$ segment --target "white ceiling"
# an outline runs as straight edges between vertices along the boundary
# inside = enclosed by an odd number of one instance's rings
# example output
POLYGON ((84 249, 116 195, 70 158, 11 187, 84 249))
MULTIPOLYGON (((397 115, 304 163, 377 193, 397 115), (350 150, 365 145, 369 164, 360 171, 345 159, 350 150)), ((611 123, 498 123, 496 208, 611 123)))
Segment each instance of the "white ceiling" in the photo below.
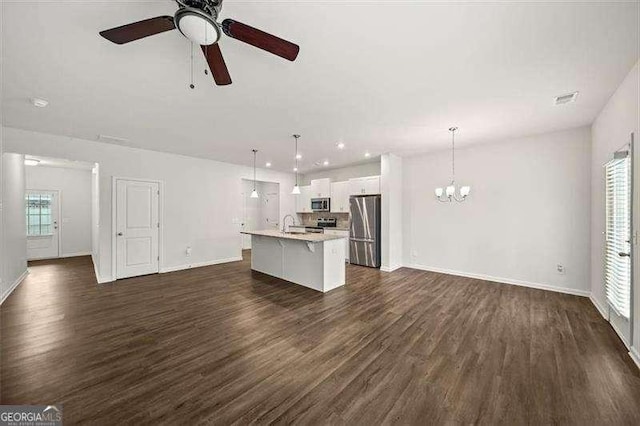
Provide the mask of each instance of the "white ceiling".
POLYGON ((94 140, 101 134, 128 139, 128 145, 251 165, 253 148, 258 149, 259 166, 270 160, 274 168, 290 171, 293 165, 293 132, 301 133, 302 172, 319 168, 313 162, 328 159, 331 167, 363 160, 364 152, 406 154, 444 148, 450 141, 447 128, 454 123, 460 127, 460 145, 545 132, 589 124, 638 58, 638 3, 528 3, 328 2, 253 2, 225 0, 222 14, 300 44, 299 59, 292 63, 226 37, 220 43, 234 84, 218 88, 203 72, 205 61, 196 49, 196 90, 189 90, 189 44, 176 30, 118 47, 97 35, 100 30, 175 11, 175 4, 168 0, 128 2, 4 2, 3 7, 3 124, 15 127, 94 140), (552 97, 579 90, 577 103, 554 107, 552 97), (35 108, 28 102, 33 96, 49 100, 48 108, 35 108), (338 140, 347 144, 343 151, 336 150, 338 140))

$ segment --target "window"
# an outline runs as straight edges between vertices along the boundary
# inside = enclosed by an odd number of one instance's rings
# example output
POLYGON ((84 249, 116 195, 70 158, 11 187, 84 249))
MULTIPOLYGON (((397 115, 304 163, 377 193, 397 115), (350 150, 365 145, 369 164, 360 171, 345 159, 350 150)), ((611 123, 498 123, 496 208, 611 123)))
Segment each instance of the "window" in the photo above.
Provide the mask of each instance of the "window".
POLYGON ((53 194, 49 193, 28 193, 26 196, 26 212, 27 236, 32 236, 51 235, 53 232, 52 216, 53 194))
POLYGON ((605 165, 606 195, 605 263, 605 282, 607 299, 611 307, 621 316, 629 319, 630 313, 631 261, 630 253, 631 247, 631 160, 627 153, 616 153, 616 158, 605 165))

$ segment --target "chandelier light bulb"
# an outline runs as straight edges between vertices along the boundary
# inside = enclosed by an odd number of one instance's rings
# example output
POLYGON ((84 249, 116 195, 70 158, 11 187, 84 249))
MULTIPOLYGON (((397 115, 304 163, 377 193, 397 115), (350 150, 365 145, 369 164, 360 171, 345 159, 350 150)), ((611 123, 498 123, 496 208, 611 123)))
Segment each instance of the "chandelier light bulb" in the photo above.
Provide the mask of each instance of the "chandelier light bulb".
POLYGON ((460 188, 460 195, 464 197, 468 196, 470 192, 470 186, 464 186, 460 188))
POLYGON ((446 195, 449 196, 449 197, 454 195, 455 193, 455 187, 454 185, 450 185, 446 187, 446 195))
POLYGON ((436 188, 435 190, 435 194, 437 197, 441 197, 443 194, 443 188, 436 188))

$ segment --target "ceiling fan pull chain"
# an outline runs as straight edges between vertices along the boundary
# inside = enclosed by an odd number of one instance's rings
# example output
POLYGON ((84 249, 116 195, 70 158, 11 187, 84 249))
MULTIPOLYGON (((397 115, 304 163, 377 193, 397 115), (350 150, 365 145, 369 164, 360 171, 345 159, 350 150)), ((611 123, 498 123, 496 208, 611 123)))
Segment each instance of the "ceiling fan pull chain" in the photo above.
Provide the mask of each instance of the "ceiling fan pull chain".
POLYGON ((189 87, 192 89, 196 88, 193 82, 193 42, 191 42, 190 45, 191 52, 190 53, 190 83, 189 87))

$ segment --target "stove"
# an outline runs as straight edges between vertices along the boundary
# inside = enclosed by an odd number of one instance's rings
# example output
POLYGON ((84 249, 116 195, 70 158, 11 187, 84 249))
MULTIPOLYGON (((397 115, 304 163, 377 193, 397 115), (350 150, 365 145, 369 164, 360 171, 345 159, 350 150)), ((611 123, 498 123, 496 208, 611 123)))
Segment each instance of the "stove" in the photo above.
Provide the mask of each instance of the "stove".
POLYGON ((335 218, 319 218, 317 221, 317 226, 321 228, 325 228, 336 227, 337 223, 337 219, 335 218))

